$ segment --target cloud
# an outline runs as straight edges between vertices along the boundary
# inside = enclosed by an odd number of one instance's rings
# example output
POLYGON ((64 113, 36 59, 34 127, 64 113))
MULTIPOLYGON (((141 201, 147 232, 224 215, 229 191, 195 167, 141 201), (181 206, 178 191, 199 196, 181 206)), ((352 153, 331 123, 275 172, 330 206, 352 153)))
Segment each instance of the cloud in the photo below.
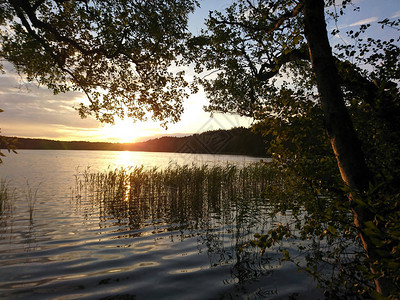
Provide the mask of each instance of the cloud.
MULTIPOLYGON (((377 21, 380 19, 377 17, 369 17, 350 24, 347 24, 338 26, 338 28, 339 29, 343 29, 355 26, 359 26, 365 24, 369 24, 377 21)), ((336 29, 337 27, 333 27, 336 29)), ((331 29, 333 29, 332 27, 331 29)))
POLYGON ((40 137, 68 139, 71 137, 78 137, 85 133, 89 136, 93 135, 93 131, 98 131, 100 123, 92 118, 81 119, 78 113, 73 108, 82 96, 82 94, 75 92, 61 93, 55 96, 52 91, 31 83, 25 83, 15 71, 8 69, 6 74, 0 75, 0 108, 4 110, 0 115, 0 122, 1 134, 12 136, 40 137))
MULTIPOLYGON (((81 121, 77 111, 72 108, 75 101, 74 97, 67 99, 57 99, 58 96, 46 97, 39 94, 23 92, 12 92, 8 93, 0 93, 0 107, 5 111, 0 117, 1 123, 16 119, 23 120, 32 120, 30 121, 46 124, 50 123, 59 124, 73 124, 81 121)), ((95 122, 89 125, 98 124, 95 122)))
POLYGON ((399 18, 400 16, 400 10, 396 12, 391 18, 399 18))
POLYGON ((102 140, 100 132, 97 128, 79 127, 75 127, 67 126, 59 124, 46 124, 46 126, 40 123, 35 123, 28 120, 24 122, 20 120, 14 120, 16 121, 11 121, 2 126, 1 133, 8 136, 12 136, 34 138, 56 139, 61 140, 92 140, 90 139, 102 140))
MULTIPOLYGON (((67 140, 120 141, 118 137, 111 135, 106 135, 103 126, 96 120, 92 118, 81 119, 77 111, 72 108, 87 98, 81 93, 75 92, 61 93, 55 96, 52 91, 44 87, 39 87, 32 83, 26 83, 9 65, 5 68, 6 74, 0 75, 0 108, 4 110, 0 115, 0 122, 1 134, 8 136, 13 136, 37 138, 45 138, 67 140)), ((195 133, 201 130, 216 129, 217 125, 224 129, 228 129, 234 126, 247 126, 251 123, 245 118, 225 117, 221 120, 210 122, 210 114, 203 111, 203 107, 207 102, 205 92, 200 92, 190 97, 184 103, 185 110, 179 122, 168 126, 168 130, 160 128, 159 122, 137 122, 132 127, 135 132, 135 139, 147 139, 152 136, 157 136, 195 133), (208 128, 211 123, 214 127, 208 128)), ((192 68, 185 68, 189 76, 193 74, 192 68)))
POLYGON ((353 23, 347 26, 350 27, 355 26, 359 26, 364 24, 368 24, 378 21, 379 18, 377 17, 368 17, 370 18, 363 19, 354 23, 353 23))

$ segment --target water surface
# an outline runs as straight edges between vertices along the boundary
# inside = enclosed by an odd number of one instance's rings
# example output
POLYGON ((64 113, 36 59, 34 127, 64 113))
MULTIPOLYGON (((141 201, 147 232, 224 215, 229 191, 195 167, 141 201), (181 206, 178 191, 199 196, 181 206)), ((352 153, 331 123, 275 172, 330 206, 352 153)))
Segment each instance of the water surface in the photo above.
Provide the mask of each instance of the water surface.
MULTIPOLYGON (((76 182, 82 182, 84 172, 90 166, 89 172, 101 172, 121 167, 133 167, 143 165, 148 168, 157 167, 162 169, 175 164, 207 164, 211 166, 233 164, 242 167, 260 159, 240 156, 190 155, 186 154, 100 151, 57 151, 25 150, 16 155, 8 155, 0 167, 0 177, 8 179, 10 187, 16 189, 16 196, 11 208, 2 214, 0 222, 0 295, 7 299, 96 299, 125 295, 126 299, 281 299, 289 298, 306 299, 320 295, 312 279, 297 270, 291 263, 280 263, 281 253, 275 248, 260 257, 258 248, 245 247, 256 232, 266 232, 276 221, 268 218, 268 205, 262 198, 253 196, 249 197, 232 196, 222 192, 215 194, 209 189, 205 195, 194 194, 189 198, 170 197, 137 197, 134 201, 100 196, 82 185, 78 193, 76 182), (33 206, 29 206, 29 196, 37 192, 33 206)), ((295 255, 296 248, 292 247, 290 252, 295 255)), ((291 247, 289 240, 284 247, 291 247)))

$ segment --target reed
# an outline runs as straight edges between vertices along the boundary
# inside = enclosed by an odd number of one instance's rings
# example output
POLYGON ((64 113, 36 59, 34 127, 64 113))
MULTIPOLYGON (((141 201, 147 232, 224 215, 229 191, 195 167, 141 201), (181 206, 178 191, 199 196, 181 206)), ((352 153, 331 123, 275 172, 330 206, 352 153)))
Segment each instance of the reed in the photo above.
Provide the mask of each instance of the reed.
POLYGON ((15 189, 10 188, 8 183, 5 179, 1 179, 0 182, 0 217, 2 217, 6 212, 11 211, 13 201, 15 200, 15 189))
POLYGON ((76 176, 76 187, 75 189, 76 197, 82 197, 86 192, 90 192, 92 197, 96 196, 106 199, 112 199, 133 200, 137 198, 142 198, 163 197, 167 194, 182 200, 183 195, 197 197, 201 196, 215 199, 219 199, 223 196, 232 198, 239 197, 245 197, 259 196, 268 184, 271 184, 274 180, 274 176, 268 166, 261 164, 254 164, 240 168, 234 165, 229 164, 225 166, 211 166, 206 165, 198 166, 194 165, 174 166, 170 166, 165 169, 145 169, 142 167, 138 167, 131 169, 119 169, 112 171, 95 173, 85 172, 76 176))
POLYGON ((270 209, 268 202, 263 195, 266 186, 276 183, 276 175, 269 165, 259 163, 241 167, 231 164, 223 165, 171 165, 165 169, 137 167, 130 169, 120 169, 104 172, 84 172, 76 175, 76 185, 74 198, 78 205, 90 203, 99 208, 100 221, 98 226, 111 228, 118 227, 118 231, 131 236, 141 236, 144 227, 151 227, 151 233, 167 233, 171 239, 183 240, 189 237, 196 237, 199 251, 206 251, 212 265, 225 265, 234 263, 234 272, 238 272, 238 277, 244 280, 248 277, 257 277, 269 268, 267 263, 271 257, 259 256, 259 248, 245 246, 254 238, 254 233, 269 231, 274 224, 267 213, 270 209))
POLYGON ((238 200, 242 203, 250 199, 261 199, 266 186, 275 183, 276 176, 267 164, 257 163, 242 167, 229 164, 223 166, 193 165, 171 165, 165 169, 137 167, 130 169, 120 169, 104 172, 92 173, 87 170, 76 176, 75 199, 86 199, 100 203, 101 215, 106 216, 115 216, 120 219, 129 217, 129 222, 138 225, 144 220, 153 219, 162 219, 174 223, 181 223, 188 219, 200 219, 207 214, 219 214, 224 206, 237 206, 238 200))
POLYGON ((32 188, 29 183, 30 182, 26 181, 26 186, 27 186, 25 194, 25 198, 27 202, 28 206, 29 218, 32 223, 33 221, 33 216, 35 204, 37 200, 37 195, 40 184, 35 188, 32 188))

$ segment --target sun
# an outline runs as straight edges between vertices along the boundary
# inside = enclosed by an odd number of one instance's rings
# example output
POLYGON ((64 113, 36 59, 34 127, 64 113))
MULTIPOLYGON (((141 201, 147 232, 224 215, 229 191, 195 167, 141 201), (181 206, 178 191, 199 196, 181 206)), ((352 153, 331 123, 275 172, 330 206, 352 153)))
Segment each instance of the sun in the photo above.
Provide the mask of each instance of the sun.
POLYGON ((131 143, 140 141, 146 138, 150 138, 154 136, 159 135, 162 131, 159 125, 151 121, 137 122, 133 122, 130 118, 125 119, 115 118, 115 122, 113 125, 109 124, 102 125, 101 132, 102 139, 109 141, 121 143, 131 143))
POLYGON ((107 140, 111 140, 115 142, 126 143, 135 142, 139 137, 143 136, 143 132, 140 132, 138 126, 130 119, 125 119, 121 120, 120 118, 116 119, 114 124, 105 124, 102 128, 102 134, 107 140))

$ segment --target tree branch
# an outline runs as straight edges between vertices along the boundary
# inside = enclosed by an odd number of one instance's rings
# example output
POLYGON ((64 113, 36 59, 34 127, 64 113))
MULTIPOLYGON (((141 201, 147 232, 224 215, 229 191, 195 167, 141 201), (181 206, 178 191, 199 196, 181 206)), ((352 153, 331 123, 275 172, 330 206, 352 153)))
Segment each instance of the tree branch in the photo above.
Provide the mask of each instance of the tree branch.
POLYGON ((270 34, 279 28, 283 23, 285 21, 298 15, 302 10, 304 5, 303 1, 301 1, 295 6, 293 10, 287 12, 280 16, 280 18, 274 23, 269 25, 267 29, 266 31, 268 35, 269 34, 270 34))
POLYGON ((36 11, 38 7, 44 3, 46 1, 44 0, 37 0, 33 6, 32 7, 33 11, 36 11))
POLYGON ((22 11, 21 11, 19 6, 15 5, 14 1, 11 2, 16 12, 17 16, 19 17, 22 23, 22 24, 31 36, 41 44, 47 52, 55 61, 60 68, 62 68, 64 64, 64 62, 59 53, 55 53, 57 52, 41 38, 31 27, 28 21, 22 11))
POLYGON ((262 30, 262 28, 254 26, 251 26, 242 22, 231 21, 223 20, 219 20, 212 16, 212 12, 209 13, 209 18, 218 25, 224 24, 225 25, 237 26, 243 28, 245 28, 253 31, 257 31, 262 30))
MULTIPOLYGON (((22 12, 23 10, 31 23, 35 28, 42 29, 53 34, 57 41, 66 43, 70 45, 85 55, 92 55, 96 54, 103 55, 108 58, 113 58, 117 55, 123 53, 120 51, 116 51, 111 54, 104 48, 98 48, 88 49, 76 41, 68 37, 61 35, 58 30, 49 24, 42 21, 37 18, 35 11, 39 5, 45 1, 40 0, 36 2, 34 7, 31 6, 28 0, 20 1, 12 0, 14 1, 10 1, 16 11, 18 16, 21 20, 21 21, 25 20, 23 24, 31 34, 33 31, 22 12)), ((139 62, 126 52, 122 54, 130 59, 134 64, 139 62)), ((38 34, 34 33, 34 38, 42 41, 38 34)), ((121 48, 122 44, 118 46, 121 48)))
POLYGON ((309 53, 307 52, 305 47, 301 47, 300 49, 295 49, 287 53, 281 55, 276 58, 274 63, 267 62, 262 64, 259 70, 256 75, 256 78, 261 81, 266 81, 275 76, 279 71, 282 66, 287 63, 298 60, 305 60, 310 61, 309 53), (270 71, 265 71, 268 69, 270 71))
MULTIPOLYGON (((262 16, 272 22, 267 28, 263 28, 256 26, 251 26, 242 22, 234 21, 222 20, 218 20, 214 17, 213 17, 211 11, 209 15, 210 20, 214 21, 217 24, 223 24, 236 26, 248 29, 254 31, 265 31, 267 35, 275 31, 279 29, 279 28, 283 23, 285 21, 298 15, 302 11, 304 4, 301 0, 293 9, 284 13, 278 18, 274 18, 266 16, 262 16)), ((250 7, 251 7, 255 10, 261 12, 249 1, 247 1, 250 7)))

